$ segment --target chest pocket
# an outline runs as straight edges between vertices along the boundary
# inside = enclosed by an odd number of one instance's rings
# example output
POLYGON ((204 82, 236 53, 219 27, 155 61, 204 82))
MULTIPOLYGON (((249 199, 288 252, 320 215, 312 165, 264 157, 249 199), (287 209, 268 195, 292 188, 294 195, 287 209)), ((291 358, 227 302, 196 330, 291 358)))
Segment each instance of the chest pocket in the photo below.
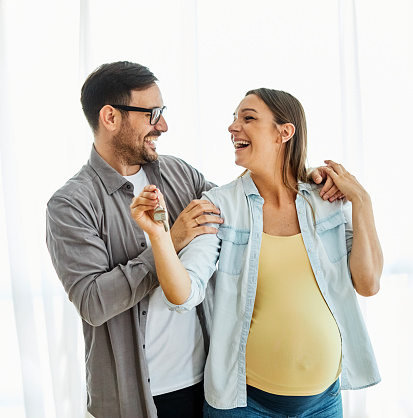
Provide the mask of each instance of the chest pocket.
POLYGON ((347 221, 344 216, 343 212, 338 212, 330 217, 318 221, 316 227, 317 233, 321 240, 330 261, 334 263, 338 261, 342 258, 347 255, 347 250, 345 232, 345 225, 347 221))
POLYGON ((219 229, 217 235, 221 242, 221 248, 218 266, 218 270, 231 275, 236 275, 240 274, 244 260, 245 250, 249 240, 250 231, 244 231, 226 227, 222 225, 219 229))

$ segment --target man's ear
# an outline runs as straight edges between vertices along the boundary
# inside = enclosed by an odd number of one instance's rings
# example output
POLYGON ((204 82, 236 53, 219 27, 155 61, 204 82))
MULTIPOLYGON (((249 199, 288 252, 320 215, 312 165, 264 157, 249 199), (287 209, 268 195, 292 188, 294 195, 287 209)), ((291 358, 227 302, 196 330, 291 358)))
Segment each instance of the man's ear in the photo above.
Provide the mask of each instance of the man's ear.
POLYGON ((281 143, 285 143, 289 140, 291 139, 295 132, 295 126, 291 123, 286 123, 280 126, 279 127, 280 135, 277 142, 281 143))
POLYGON ((103 128, 110 132, 114 131, 120 127, 121 121, 121 117, 120 112, 117 112, 113 107, 109 105, 104 105, 101 109, 99 113, 99 118, 101 125, 102 123, 103 128))

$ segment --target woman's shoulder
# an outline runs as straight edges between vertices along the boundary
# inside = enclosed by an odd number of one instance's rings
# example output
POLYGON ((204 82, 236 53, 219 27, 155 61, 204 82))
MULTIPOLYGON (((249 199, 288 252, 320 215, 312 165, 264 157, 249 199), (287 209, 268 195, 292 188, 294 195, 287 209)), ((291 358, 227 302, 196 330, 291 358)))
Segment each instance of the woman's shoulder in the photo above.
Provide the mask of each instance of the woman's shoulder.
POLYGON ((241 178, 237 178, 232 181, 228 183, 218 187, 214 187, 214 188, 203 193, 207 196, 212 196, 218 198, 228 195, 228 193, 235 193, 239 192, 242 188, 242 180, 241 178))
POLYGON ((247 204, 246 195, 244 190, 243 183, 241 178, 237 178, 229 183, 212 189, 203 193, 203 198, 204 198, 212 202, 215 206, 221 210, 221 214, 225 213, 226 214, 233 212, 235 207, 237 210, 241 210, 243 206, 247 204))
POLYGON ((325 218, 337 213, 338 212, 342 212, 348 209, 352 204, 345 199, 338 199, 333 202, 328 201, 323 199, 320 195, 320 191, 323 185, 319 185, 312 183, 299 183, 299 190, 301 195, 311 206, 315 213, 317 218, 325 218))

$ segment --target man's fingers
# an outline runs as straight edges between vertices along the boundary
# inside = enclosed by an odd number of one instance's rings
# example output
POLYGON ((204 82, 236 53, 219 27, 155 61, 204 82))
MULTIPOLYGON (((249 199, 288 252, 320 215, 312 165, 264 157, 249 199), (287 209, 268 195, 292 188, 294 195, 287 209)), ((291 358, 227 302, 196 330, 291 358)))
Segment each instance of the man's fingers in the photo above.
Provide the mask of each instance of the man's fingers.
POLYGON ((210 202, 206 200, 193 200, 189 204, 184 211, 184 212, 188 213, 192 216, 195 217, 205 212, 209 212, 219 214, 220 212, 218 208, 210 202))
POLYGON ((332 197, 339 191, 336 185, 334 183, 333 185, 330 189, 325 192, 323 196, 322 196, 324 200, 330 199, 332 197))
POLYGON ((220 224, 224 222, 223 219, 217 216, 213 215, 204 214, 194 218, 195 222, 199 225, 205 224, 208 223, 213 223, 220 224))
MULTIPOLYGON (((334 183, 330 175, 328 175, 326 181, 324 185, 320 191, 320 196, 323 197, 325 193, 331 189, 334 185, 334 183)), ((328 167, 324 168, 327 169, 327 168, 328 167)))
POLYGON ((213 227, 207 226, 199 226, 195 231, 195 236, 198 236, 204 234, 216 234, 218 230, 218 229, 213 227))
POLYGON ((311 173, 311 177, 315 184, 320 184, 326 176, 326 173, 322 170, 319 169, 321 168, 315 168, 311 173))
POLYGON ((332 202, 340 198, 341 195, 342 197, 342 194, 340 190, 337 190, 335 194, 334 192, 334 195, 331 195, 330 193, 329 201, 332 202))

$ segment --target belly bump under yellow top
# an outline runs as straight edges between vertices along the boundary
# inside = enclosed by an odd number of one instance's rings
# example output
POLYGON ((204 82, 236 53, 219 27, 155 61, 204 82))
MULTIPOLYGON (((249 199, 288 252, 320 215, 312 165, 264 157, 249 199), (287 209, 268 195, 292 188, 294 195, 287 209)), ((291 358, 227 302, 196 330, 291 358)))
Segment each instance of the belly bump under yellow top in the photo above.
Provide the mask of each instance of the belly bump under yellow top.
POLYGON ((337 379, 341 371, 341 339, 338 327, 317 285, 304 245, 301 234, 287 237, 271 236, 263 233, 259 264, 257 291, 252 320, 246 350, 247 384, 270 393, 288 396, 307 396, 321 393, 337 379))

